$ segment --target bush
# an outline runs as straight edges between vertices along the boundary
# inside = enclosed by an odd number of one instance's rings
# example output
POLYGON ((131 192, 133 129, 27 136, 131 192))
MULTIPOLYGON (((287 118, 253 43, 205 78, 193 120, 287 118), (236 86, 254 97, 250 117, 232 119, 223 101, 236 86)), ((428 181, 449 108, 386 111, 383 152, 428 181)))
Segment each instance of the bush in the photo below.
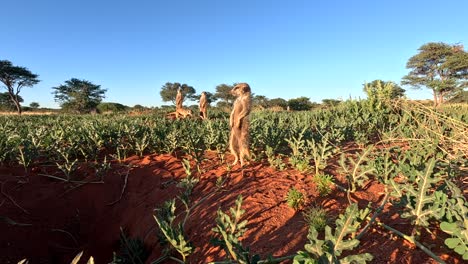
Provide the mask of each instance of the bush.
POLYGON ((304 219, 306 222, 309 228, 313 227, 314 228, 318 231, 322 231, 325 227, 327 224, 327 216, 326 212, 323 208, 318 206, 314 207, 316 206, 308 208, 305 212, 303 212, 304 219))
POLYGON ((97 105, 97 109, 99 113, 112 112, 121 112, 126 110, 130 107, 121 104, 119 103, 105 102, 97 105))
POLYGON ((298 210, 302 208, 304 206, 305 202, 304 194, 293 187, 289 189, 286 200, 288 205, 292 208, 296 210, 298 210))

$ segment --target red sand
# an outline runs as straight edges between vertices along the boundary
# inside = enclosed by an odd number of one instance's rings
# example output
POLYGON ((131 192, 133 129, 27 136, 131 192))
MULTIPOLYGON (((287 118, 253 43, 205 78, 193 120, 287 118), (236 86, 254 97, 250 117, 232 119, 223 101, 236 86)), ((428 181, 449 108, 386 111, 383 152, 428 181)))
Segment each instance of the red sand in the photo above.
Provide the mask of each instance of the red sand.
MULTIPOLYGON (((94 255, 97 264, 111 262, 113 252, 119 249, 120 226, 131 236, 143 239, 146 246, 151 252, 147 264, 158 258, 162 250, 157 237, 157 225, 153 217, 153 210, 183 191, 175 185, 185 174, 180 160, 168 155, 151 155, 143 158, 131 157, 122 164, 115 163, 102 184, 97 183, 81 185, 66 183, 37 175, 41 173, 51 173, 49 168, 35 167, 26 177, 23 168, 0 166, 0 182, 2 189, 0 196, 0 263, 15 263, 26 257, 33 263, 68 263, 79 252, 84 250, 84 256, 94 255), (119 199, 127 171, 129 179, 122 199, 113 205, 108 204, 119 199), (8 224, 5 217, 15 221, 17 225, 8 224)), ((197 250, 187 258, 189 263, 204 263, 216 260, 222 260, 225 255, 221 249, 210 244, 208 240, 215 235, 211 230, 215 225, 216 212, 219 207, 225 211, 233 205, 239 193, 245 198, 242 206, 246 211, 243 218, 248 220, 247 230, 242 240, 243 246, 249 246, 251 251, 262 256, 285 256, 293 254, 302 249, 307 241, 307 228, 301 212, 296 212, 286 204, 285 197, 290 187, 294 187, 306 194, 307 205, 322 205, 333 219, 344 210, 348 203, 346 196, 337 189, 325 197, 319 196, 310 175, 305 175, 291 169, 281 172, 276 171, 265 164, 255 163, 242 170, 237 166, 230 172, 226 172, 226 166, 219 166, 215 153, 208 153, 209 160, 203 164, 204 171, 192 195, 192 204, 204 199, 194 210, 184 230, 197 250), (217 177, 228 178, 221 190, 216 188, 217 177)), ((357 252, 369 252, 375 257, 372 263, 437 263, 421 250, 382 228, 374 226, 363 237, 357 252)), ((422 242, 438 255, 449 263, 463 263, 457 255, 444 247, 443 236, 439 231, 435 237, 426 234, 421 237, 422 242)), ((365 189, 356 193, 351 197, 363 208, 370 201, 377 208, 383 196, 383 186, 371 181, 365 189)), ((397 217, 397 209, 387 205, 380 218, 385 223, 408 234, 411 229, 407 222, 397 217)), ((94 177, 89 169, 81 168, 76 175, 83 181, 92 181, 94 177)))

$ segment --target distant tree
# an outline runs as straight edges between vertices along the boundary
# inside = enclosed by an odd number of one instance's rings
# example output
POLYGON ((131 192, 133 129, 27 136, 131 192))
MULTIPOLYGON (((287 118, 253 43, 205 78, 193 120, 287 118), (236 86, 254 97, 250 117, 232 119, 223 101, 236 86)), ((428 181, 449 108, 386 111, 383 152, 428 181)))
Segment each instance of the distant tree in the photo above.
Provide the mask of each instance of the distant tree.
POLYGON ((264 109, 268 107, 269 100, 266 96, 260 95, 254 95, 252 99, 252 105, 254 106, 258 106, 264 109))
POLYGON ((107 102, 101 102, 103 103, 99 103, 96 108, 100 113, 109 112, 121 112, 127 110, 129 107, 125 105, 119 103, 107 102))
POLYGON ((197 100, 196 94, 195 96, 196 91, 193 87, 186 84, 174 83, 167 82, 167 83, 162 86, 161 89, 160 93, 161 97, 164 102, 171 102, 175 105, 176 94, 177 96, 177 91, 180 87, 182 93, 184 97, 184 101, 187 99, 193 100, 197 100))
MULTIPOLYGON (((0 110, 5 111, 11 111, 16 110, 16 107, 8 92, 3 92, 5 93, 0 93, 0 110)), ((20 103, 24 101, 22 97, 18 95, 18 100, 20 103)))
POLYGON ((218 101, 216 105, 216 107, 223 109, 223 110, 227 110, 231 108, 232 106, 233 105, 225 101, 218 101))
POLYGON ((464 50, 462 45, 451 45, 439 42, 439 43, 432 42, 423 45, 418 49, 419 53, 410 58, 405 67, 412 70, 402 79, 402 85, 408 85, 419 90, 422 86, 432 90, 435 105, 442 104, 447 96, 468 87, 468 54, 464 50))
POLYGON ((311 110, 314 105, 310 100, 309 98, 305 97, 298 97, 300 98, 296 98, 288 100, 288 105, 290 109, 291 110, 298 111, 311 110))
POLYGON ((40 82, 38 79, 38 75, 34 74, 25 67, 13 66, 11 62, 7 60, 0 60, 0 81, 4 86, 7 91, 9 96, 17 110, 18 114, 22 114, 22 111, 19 98, 20 98, 19 94, 23 87, 31 87, 40 82))
POLYGON ((225 104, 222 105, 226 105, 232 106, 233 102, 235 101, 236 97, 229 92, 233 89, 232 88, 237 84, 235 82, 233 85, 221 84, 217 86, 216 87, 216 91, 214 95, 214 99, 223 101, 225 104))
POLYGON ((332 107, 337 105, 342 102, 341 101, 336 99, 322 99, 322 104, 327 107, 332 107))
POLYGON ((451 98, 449 100, 450 103, 468 103, 468 90, 462 90, 457 94, 455 95, 451 98))
POLYGON ((81 80, 73 78, 64 82, 66 83, 52 88, 55 100, 55 101, 59 102, 63 110, 76 112, 81 113, 87 113, 95 110, 97 106, 102 100, 105 96, 104 95, 107 90, 100 87, 100 85, 96 85, 86 80, 81 80))
POLYGON ((273 98, 275 99, 270 99, 268 102, 268 107, 280 107, 284 109, 288 106, 288 102, 285 99, 281 98, 273 98))
POLYGON ((34 109, 38 109, 40 107, 39 103, 35 102, 31 102, 29 106, 34 109))
MULTIPOLYGON (((207 103, 210 104, 214 102, 215 101, 216 101, 214 94, 210 92, 206 92, 205 90, 206 97, 207 99, 207 103)), ((195 97, 195 101, 196 99, 197 101, 200 99, 200 95, 196 95, 195 97)))
POLYGON ((397 99, 402 97, 406 95, 405 94, 406 90, 402 88, 397 84, 391 81, 386 82, 381 80, 373 80, 372 82, 363 84, 363 89, 367 96, 368 97, 379 94, 383 97, 383 93, 386 93, 386 99, 397 99), (388 91, 384 90, 388 88, 388 91))
POLYGON ((139 104, 134 105, 132 108, 134 109, 132 110, 142 111, 146 109, 147 108, 139 104))
POLYGON ((367 94, 368 98, 372 98, 380 100, 387 100, 400 98, 405 95, 405 90, 399 86, 395 83, 390 81, 375 80, 371 82, 363 84, 363 91, 367 94))

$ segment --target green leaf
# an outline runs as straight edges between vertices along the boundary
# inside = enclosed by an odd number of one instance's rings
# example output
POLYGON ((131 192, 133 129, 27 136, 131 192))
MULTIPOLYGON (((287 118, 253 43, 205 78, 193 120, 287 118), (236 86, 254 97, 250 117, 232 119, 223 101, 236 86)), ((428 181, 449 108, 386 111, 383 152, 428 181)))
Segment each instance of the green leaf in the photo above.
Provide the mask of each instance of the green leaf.
POLYGON ((458 238, 448 238, 445 240, 445 244, 451 249, 454 249, 456 247, 460 244, 460 239, 458 238))
POLYGON ((459 254, 462 255, 467 251, 466 246, 467 245, 458 245, 458 246, 454 248, 454 251, 459 254))
POLYGON ((454 223, 442 222, 440 225, 441 230, 449 234, 453 234, 455 231, 456 233, 457 227, 456 223, 454 223))

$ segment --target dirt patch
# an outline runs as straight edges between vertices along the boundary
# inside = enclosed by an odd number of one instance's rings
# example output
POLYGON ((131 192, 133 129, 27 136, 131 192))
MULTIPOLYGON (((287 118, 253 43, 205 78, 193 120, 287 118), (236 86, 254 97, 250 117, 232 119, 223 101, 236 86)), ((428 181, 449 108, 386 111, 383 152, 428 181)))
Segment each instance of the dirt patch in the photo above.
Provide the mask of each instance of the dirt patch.
MULTIPOLYGON (((176 185, 185 175, 181 160, 168 155, 152 155, 141 158, 131 157, 122 164, 115 163, 104 179, 104 183, 70 184, 40 176, 44 172, 50 173, 50 169, 38 167, 32 169, 27 176, 22 168, 0 166, 0 178, 2 190, 0 197, 0 263, 15 263, 26 257, 33 263, 68 263, 80 251, 84 250, 86 256, 93 255, 98 263, 109 263, 114 252, 119 250, 120 227, 131 237, 140 237, 150 251, 149 263, 161 256, 163 247, 159 243, 157 226, 153 217, 154 209, 162 205, 166 200, 176 197, 182 190, 176 185), (124 194, 119 199, 124 186, 124 194)), ((200 204, 192 210, 185 232, 197 250, 187 259, 191 263, 205 263, 216 260, 223 260, 225 252, 209 243, 214 234, 211 230, 215 225, 216 211, 220 208, 225 211, 234 204, 238 194, 244 197, 243 207, 246 211, 244 218, 248 221, 247 230, 242 240, 243 244, 262 257, 291 255, 302 249, 307 241, 307 228, 301 212, 296 212, 286 204, 285 197, 291 186, 305 194, 307 205, 320 205, 326 209, 332 220, 348 206, 348 199, 343 192, 336 190, 326 197, 321 197, 316 190, 310 175, 305 175, 291 169, 279 172, 262 163, 253 163, 245 169, 235 167, 229 172, 225 166, 220 166, 215 153, 207 153, 208 160, 203 165, 204 172, 191 197, 192 204, 200 204), (222 188, 218 188, 222 179, 226 179, 222 188)), ((370 252, 374 257, 373 263, 436 263, 422 251, 382 228, 374 226, 363 236, 358 252, 370 252)), ((444 235, 434 231, 434 235, 424 234, 421 239, 426 246, 449 263, 463 263, 460 259, 443 246, 444 235)), ((371 202, 375 209, 384 197, 383 185, 371 181, 365 189, 350 197, 362 207, 371 202)), ((405 233, 410 233, 410 225, 397 216, 398 209, 387 204, 380 218, 385 223, 405 233)), ((95 176, 83 169, 77 173, 81 181, 93 181, 95 176)))

